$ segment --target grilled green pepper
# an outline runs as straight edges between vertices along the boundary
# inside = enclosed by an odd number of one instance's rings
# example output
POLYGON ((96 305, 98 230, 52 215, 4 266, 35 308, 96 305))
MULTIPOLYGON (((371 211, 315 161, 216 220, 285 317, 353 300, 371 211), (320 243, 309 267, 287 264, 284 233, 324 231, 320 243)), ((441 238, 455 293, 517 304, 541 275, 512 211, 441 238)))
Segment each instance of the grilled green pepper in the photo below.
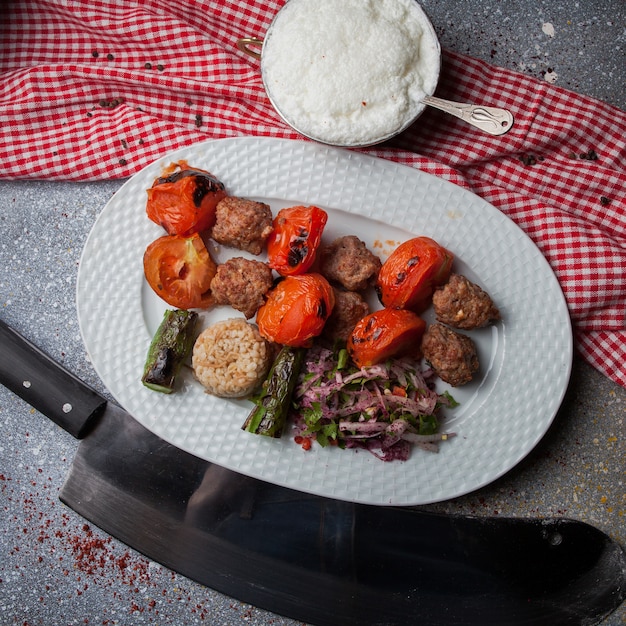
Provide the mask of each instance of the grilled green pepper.
POLYGON ((142 378, 143 384, 152 390, 169 394, 174 390, 175 381, 183 363, 190 353, 195 339, 195 332, 198 314, 192 311, 178 309, 166 311, 162 321, 153 338, 149 348, 142 378))
POLYGON ((242 427, 244 431, 276 438, 280 437, 288 415, 290 402, 304 359, 306 349, 283 346, 277 356, 259 393, 252 400, 255 405, 242 427))

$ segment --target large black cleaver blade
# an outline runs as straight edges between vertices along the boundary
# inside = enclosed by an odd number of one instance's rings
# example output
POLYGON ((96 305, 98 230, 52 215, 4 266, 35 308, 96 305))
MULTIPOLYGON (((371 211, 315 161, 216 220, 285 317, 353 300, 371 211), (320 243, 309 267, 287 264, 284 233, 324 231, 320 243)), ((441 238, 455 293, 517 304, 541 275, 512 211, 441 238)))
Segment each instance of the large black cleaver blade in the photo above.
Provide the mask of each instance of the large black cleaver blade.
MULTIPOLYGON (((102 414, 80 444, 60 498, 93 523, 150 558, 201 583, 240 600, 295 619, 318 625, 508 625, 596 625, 624 601, 626 590, 626 553, 610 537, 586 523, 565 519, 484 518, 430 514, 417 509, 366 506, 303 494, 244 476, 185 453, 152 434, 116 405, 107 402, 102 414)), ((0 322, 0 382, 6 384, 8 368, 18 359, 31 384, 45 359, 48 368, 52 361, 38 349, 21 350, 17 334, 0 322), (13 341, 4 342, 8 332, 13 341)), ((65 404, 74 405, 72 395, 77 379, 70 374, 71 387, 64 387, 65 370, 57 365, 54 377, 65 404)))

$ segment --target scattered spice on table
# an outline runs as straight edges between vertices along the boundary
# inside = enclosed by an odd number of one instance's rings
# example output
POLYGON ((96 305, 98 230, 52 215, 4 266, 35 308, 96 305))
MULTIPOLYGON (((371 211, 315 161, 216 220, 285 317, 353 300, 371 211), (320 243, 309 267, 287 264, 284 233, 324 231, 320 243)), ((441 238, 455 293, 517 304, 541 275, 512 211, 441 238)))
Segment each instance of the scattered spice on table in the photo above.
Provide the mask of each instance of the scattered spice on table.
POLYGON ((526 166, 530 166, 534 165, 538 162, 545 160, 542 156, 536 156, 532 154, 527 153, 523 153, 520 157, 520 161, 526 166))
POLYGON ((104 99, 104 98, 99 101, 99 106, 102 108, 109 108, 111 109, 116 107, 124 102, 124 98, 122 96, 110 99, 104 99))
POLYGON ((594 149, 590 149, 587 153, 582 153, 579 155, 581 159, 596 161, 598 158, 598 156, 594 149))

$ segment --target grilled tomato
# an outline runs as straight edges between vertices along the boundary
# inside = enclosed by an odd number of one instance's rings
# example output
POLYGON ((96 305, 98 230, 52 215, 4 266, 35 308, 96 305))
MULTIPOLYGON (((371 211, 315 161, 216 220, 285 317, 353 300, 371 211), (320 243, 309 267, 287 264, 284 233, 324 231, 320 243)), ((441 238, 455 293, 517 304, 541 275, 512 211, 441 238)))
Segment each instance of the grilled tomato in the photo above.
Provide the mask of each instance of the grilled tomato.
POLYGON ((152 242, 145 251, 143 261, 146 280, 155 293, 170 305, 180 309, 207 308, 214 303, 210 291, 210 284, 217 270, 217 266, 211 257, 200 235, 196 233, 188 237, 173 235, 166 235, 152 242))
POLYGON ((420 313, 429 307, 434 288, 445 283, 450 275, 454 258, 452 254, 435 241, 427 237, 421 236, 409 240, 399 245, 391 254, 381 267, 376 284, 376 291, 381 302, 386 308, 407 309, 420 313))
POLYGON ((293 347, 308 347, 313 337, 320 334, 335 304, 334 291, 326 279, 316 272, 285 277, 268 293, 266 301, 257 312, 256 321, 261 335, 272 342, 293 347))
POLYGON ((268 265, 283 276, 302 274, 308 271, 314 263, 316 254, 328 216, 324 210, 315 206, 296 206, 280 210, 275 217, 273 223, 273 230, 267 241, 268 265))
POLYGON ((200 169, 190 167, 182 161, 170 165, 147 191, 148 196, 146 212, 150 219, 164 228, 168 234, 186 236, 209 229, 214 225, 216 218, 216 205, 227 195, 224 185, 210 173, 200 169))
POLYGON ((355 364, 359 367, 374 365, 395 357, 410 356, 418 357, 421 353, 421 340, 426 328, 426 322, 416 314, 411 311, 403 309, 388 309, 384 308, 367 315, 358 322, 348 339, 347 348, 350 355, 355 364))

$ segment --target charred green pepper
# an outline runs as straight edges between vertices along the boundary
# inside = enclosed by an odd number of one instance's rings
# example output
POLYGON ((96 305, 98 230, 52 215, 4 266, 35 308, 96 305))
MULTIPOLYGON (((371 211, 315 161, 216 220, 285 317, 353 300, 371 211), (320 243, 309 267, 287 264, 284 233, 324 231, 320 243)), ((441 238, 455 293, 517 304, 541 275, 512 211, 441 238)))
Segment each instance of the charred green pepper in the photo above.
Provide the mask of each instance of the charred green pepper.
POLYGON ((177 309, 166 311, 162 321, 153 338, 149 348, 142 378, 143 384, 152 390, 169 394, 174 390, 175 381, 183 363, 191 352, 195 338, 198 314, 192 311, 177 309))
POLYGON ((242 427, 245 431, 276 438, 280 437, 288 415, 290 402, 304 359, 306 349, 283 346, 277 356, 259 393, 252 400, 255 405, 242 427))

